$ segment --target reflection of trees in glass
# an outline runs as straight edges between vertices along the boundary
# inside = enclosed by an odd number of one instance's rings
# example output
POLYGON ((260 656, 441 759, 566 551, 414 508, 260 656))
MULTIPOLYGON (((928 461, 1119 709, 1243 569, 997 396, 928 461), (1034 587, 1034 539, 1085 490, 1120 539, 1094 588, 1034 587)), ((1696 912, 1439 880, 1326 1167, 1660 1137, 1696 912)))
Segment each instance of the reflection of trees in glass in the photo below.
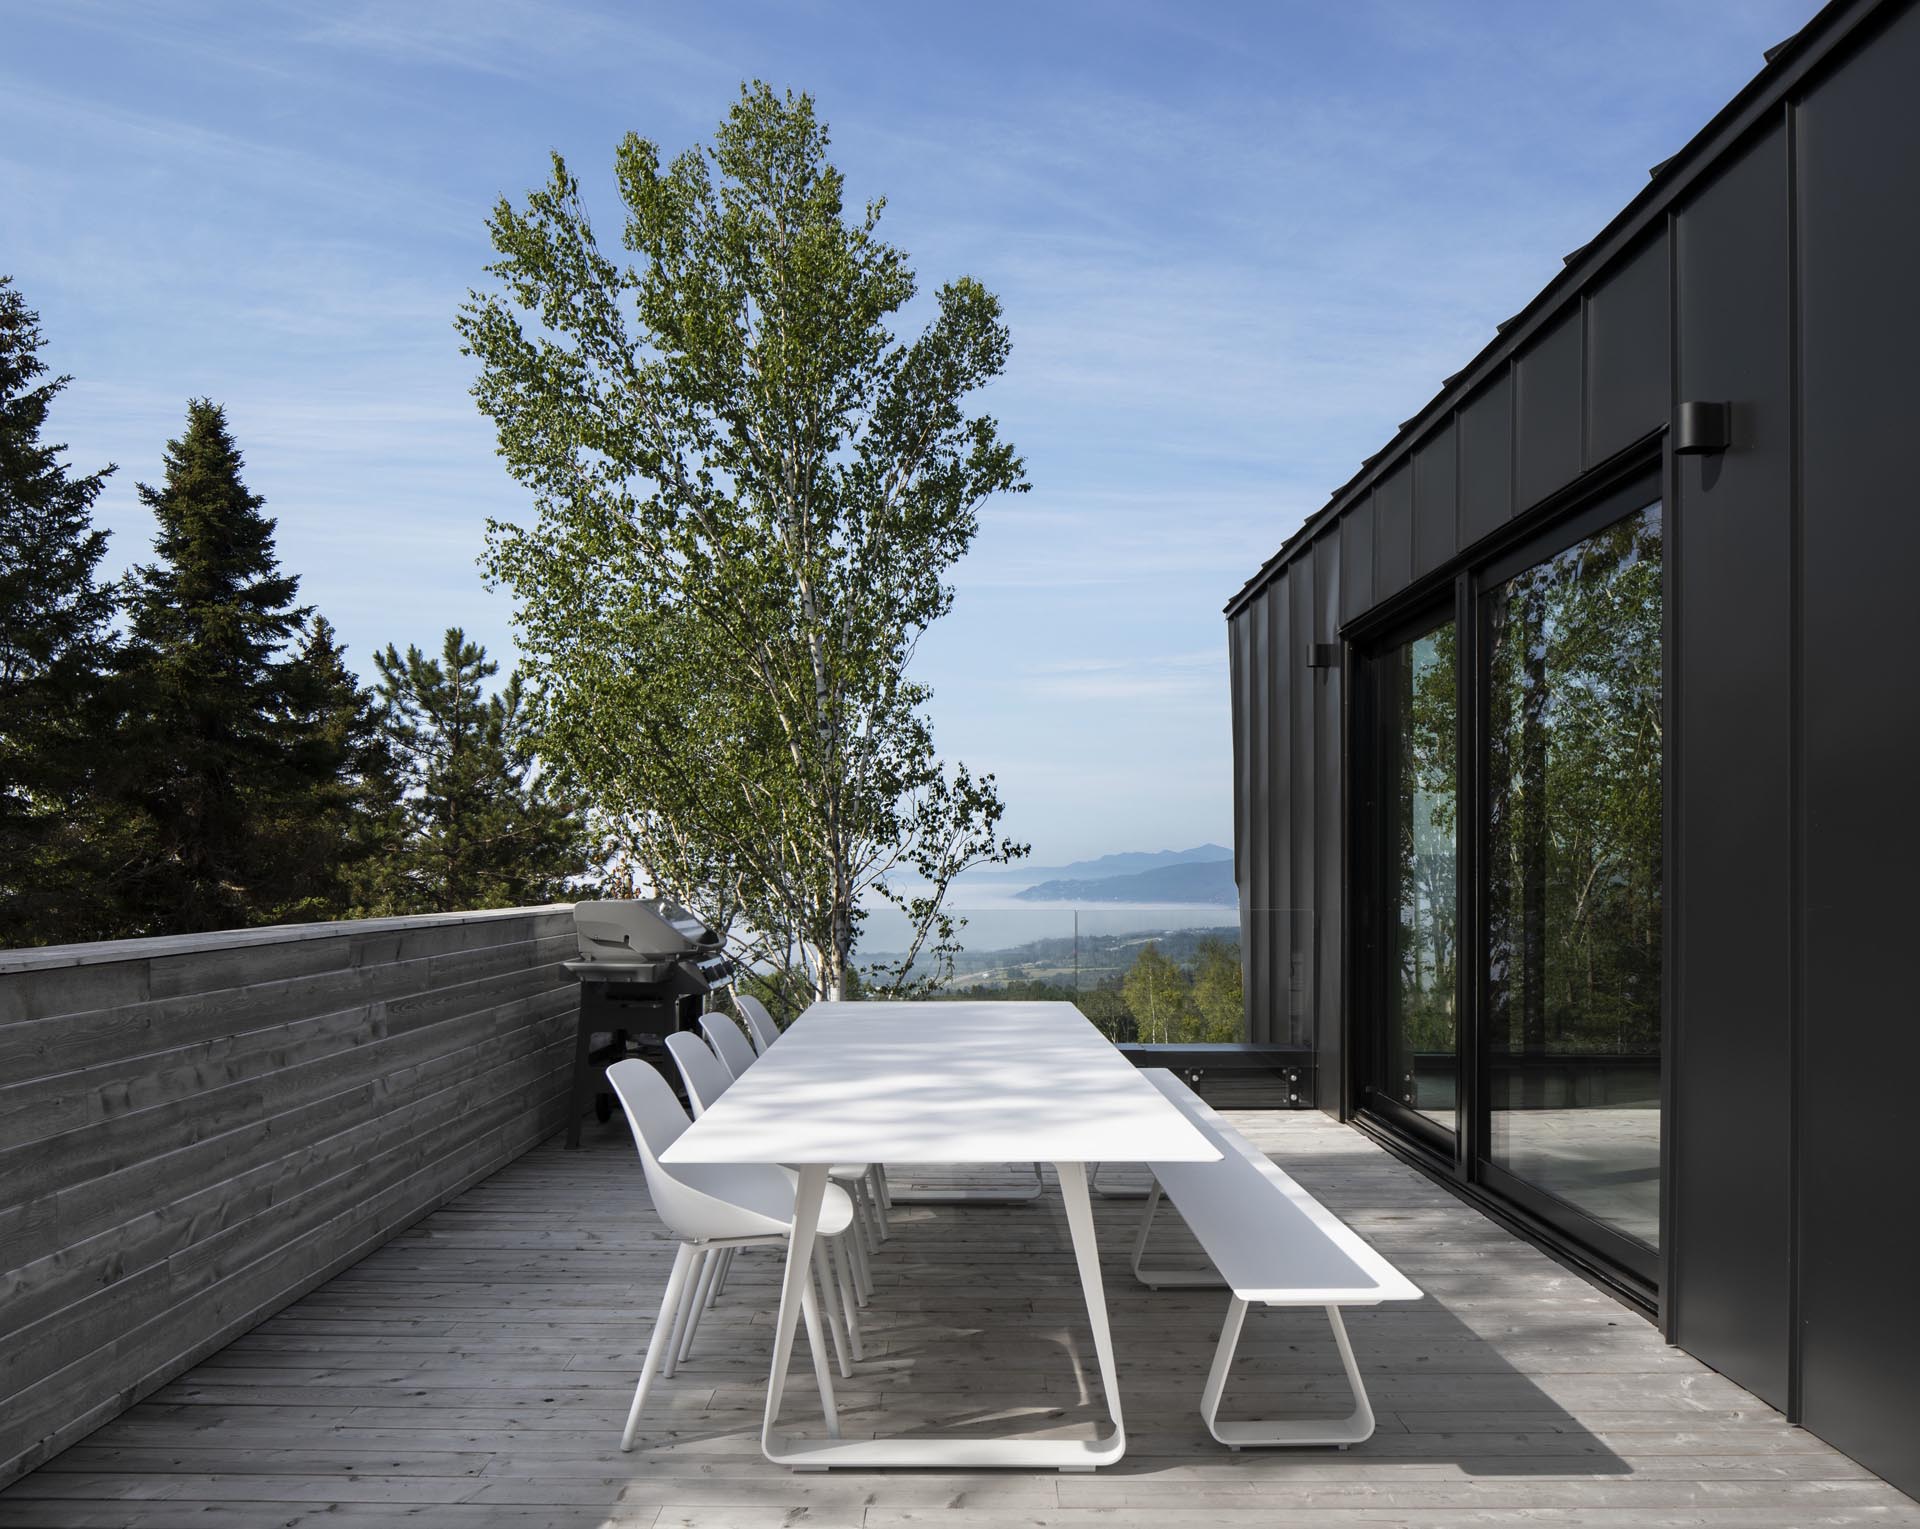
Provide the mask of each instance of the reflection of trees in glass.
POLYGON ((1396 651, 1393 699, 1396 741, 1391 760, 1394 784, 1394 845, 1398 909, 1392 966, 1393 1039, 1400 1052, 1452 1052, 1455 1042, 1458 929, 1457 923, 1455 627, 1449 623, 1396 651))
POLYGON ((1488 966, 1493 1044, 1516 1053, 1656 1053, 1659 1041, 1661 953, 1661 596, 1662 518, 1657 504, 1518 575, 1488 601, 1488 966))

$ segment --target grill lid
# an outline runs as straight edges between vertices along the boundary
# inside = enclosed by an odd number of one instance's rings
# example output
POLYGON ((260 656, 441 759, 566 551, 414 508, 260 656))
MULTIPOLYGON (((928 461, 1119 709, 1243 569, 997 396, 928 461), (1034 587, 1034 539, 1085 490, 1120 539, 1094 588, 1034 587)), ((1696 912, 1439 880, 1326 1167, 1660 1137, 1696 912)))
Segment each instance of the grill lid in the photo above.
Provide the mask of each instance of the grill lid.
POLYGON ((607 900, 576 903, 574 913, 581 960, 628 964, 649 960, 713 957, 720 950, 720 937, 691 912, 666 898, 647 900, 607 900))

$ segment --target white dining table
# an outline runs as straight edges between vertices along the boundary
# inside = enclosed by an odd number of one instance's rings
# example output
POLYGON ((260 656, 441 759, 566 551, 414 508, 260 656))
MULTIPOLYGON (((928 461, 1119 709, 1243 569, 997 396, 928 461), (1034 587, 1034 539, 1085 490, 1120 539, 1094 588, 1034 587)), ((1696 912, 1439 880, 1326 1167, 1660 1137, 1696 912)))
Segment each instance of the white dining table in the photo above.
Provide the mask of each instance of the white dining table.
POLYGON ((1217 1161, 1220 1152, 1068 1002, 822 1002, 811 1007, 661 1155, 663 1164, 776 1163, 798 1169, 793 1228, 782 1287, 762 1436, 767 1458, 795 1468, 984 1467, 1090 1470, 1122 1458, 1126 1437, 1086 1178, 1088 1162, 1217 1161), (825 1439, 782 1433, 777 1425, 829 1166, 840 1161, 960 1165, 1051 1162, 1059 1180, 1112 1429, 1091 1440, 1005 1437, 841 1439, 830 1381, 824 1385, 825 1439))

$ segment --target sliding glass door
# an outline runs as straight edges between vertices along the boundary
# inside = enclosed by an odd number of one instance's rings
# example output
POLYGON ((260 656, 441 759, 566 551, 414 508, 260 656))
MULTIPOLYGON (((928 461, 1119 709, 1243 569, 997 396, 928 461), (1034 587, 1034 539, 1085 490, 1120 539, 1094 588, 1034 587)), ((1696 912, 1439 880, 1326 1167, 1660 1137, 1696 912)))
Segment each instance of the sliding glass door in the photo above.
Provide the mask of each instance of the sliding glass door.
MULTIPOLYGON (((1484 1022, 1482 1028, 1486 1130, 1479 1146, 1486 1162, 1612 1241, 1617 1236, 1651 1252, 1658 1242, 1662 952, 1662 515, 1653 503, 1490 585, 1481 598, 1484 652, 1484 1022)), ((1652 1265, 1616 1247, 1624 1262, 1652 1265)))
POLYGON ((1663 513, 1650 488, 1616 494, 1544 537, 1456 578, 1446 604, 1381 635, 1371 648, 1357 718, 1365 785, 1356 833, 1365 1024, 1360 1039, 1356 1099, 1363 1112, 1453 1174, 1510 1203, 1543 1228, 1650 1286, 1659 1242, 1663 956, 1663 513))
POLYGON ((1414 1117, 1414 1128, 1454 1132, 1459 1100, 1459 973, 1457 628, 1451 618, 1428 620, 1380 652, 1372 665, 1378 721, 1376 788, 1380 810, 1375 847, 1376 871, 1385 886, 1377 1005, 1382 1020, 1370 1084, 1371 1099, 1381 1109, 1414 1117))

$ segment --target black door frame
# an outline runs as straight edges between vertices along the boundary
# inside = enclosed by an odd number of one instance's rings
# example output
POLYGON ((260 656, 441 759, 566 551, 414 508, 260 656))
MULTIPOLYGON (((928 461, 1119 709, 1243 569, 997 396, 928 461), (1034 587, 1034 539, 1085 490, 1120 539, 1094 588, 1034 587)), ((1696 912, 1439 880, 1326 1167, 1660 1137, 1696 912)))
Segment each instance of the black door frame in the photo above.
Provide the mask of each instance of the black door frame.
POLYGON ((1351 687, 1342 759, 1349 784, 1345 991, 1352 996, 1343 1096, 1346 1118, 1489 1214, 1653 1315, 1659 1313, 1672 1239, 1668 1134, 1673 1046, 1672 842, 1673 654, 1673 508, 1663 430, 1634 444, 1451 563, 1342 629, 1358 683, 1351 687), (1655 502, 1661 504, 1663 569, 1663 708, 1668 746, 1663 751, 1663 949, 1661 1087, 1661 1246, 1657 1251, 1610 1229, 1486 1160, 1482 1152, 1489 1128, 1483 1040, 1488 997, 1483 959, 1487 912, 1484 899, 1486 686, 1481 596, 1514 574, 1655 502), (1379 945, 1386 927, 1380 718, 1374 664, 1381 653, 1443 621, 1450 600, 1457 631, 1456 652, 1459 930, 1456 1131, 1450 1132, 1371 1090, 1383 1042, 1385 962, 1379 945))
MULTIPOLYGON (((1464 731, 1460 709, 1466 693, 1462 686, 1459 656, 1465 644, 1455 599, 1438 598, 1412 611, 1375 633, 1356 655, 1354 696, 1356 736, 1365 740, 1353 756, 1358 761, 1352 846, 1363 874, 1354 880, 1377 890, 1375 895, 1355 898, 1356 936, 1366 952, 1356 973, 1361 983, 1363 1022, 1353 1031, 1353 1104, 1440 1158, 1459 1158, 1465 1134, 1457 1124, 1466 1119, 1465 1068, 1460 1053, 1466 1004, 1464 960, 1457 961, 1455 987, 1456 1045, 1456 1128, 1451 1131, 1395 1098, 1383 1075, 1390 1044, 1385 1030, 1389 1013, 1387 943, 1397 926, 1399 912, 1388 895, 1399 824, 1390 823, 1386 789, 1391 763, 1387 757, 1390 720, 1381 702, 1380 668, 1391 653, 1450 622, 1455 625, 1456 799, 1465 804, 1459 773, 1459 740, 1464 731)), ((1462 864, 1463 825, 1456 811, 1455 850, 1457 868, 1462 864)), ((1456 909, 1456 940, 1464 957, 1465 925, 1456 909)), ((1456 868, 1456 888, 1464 885, 1456 868)))

